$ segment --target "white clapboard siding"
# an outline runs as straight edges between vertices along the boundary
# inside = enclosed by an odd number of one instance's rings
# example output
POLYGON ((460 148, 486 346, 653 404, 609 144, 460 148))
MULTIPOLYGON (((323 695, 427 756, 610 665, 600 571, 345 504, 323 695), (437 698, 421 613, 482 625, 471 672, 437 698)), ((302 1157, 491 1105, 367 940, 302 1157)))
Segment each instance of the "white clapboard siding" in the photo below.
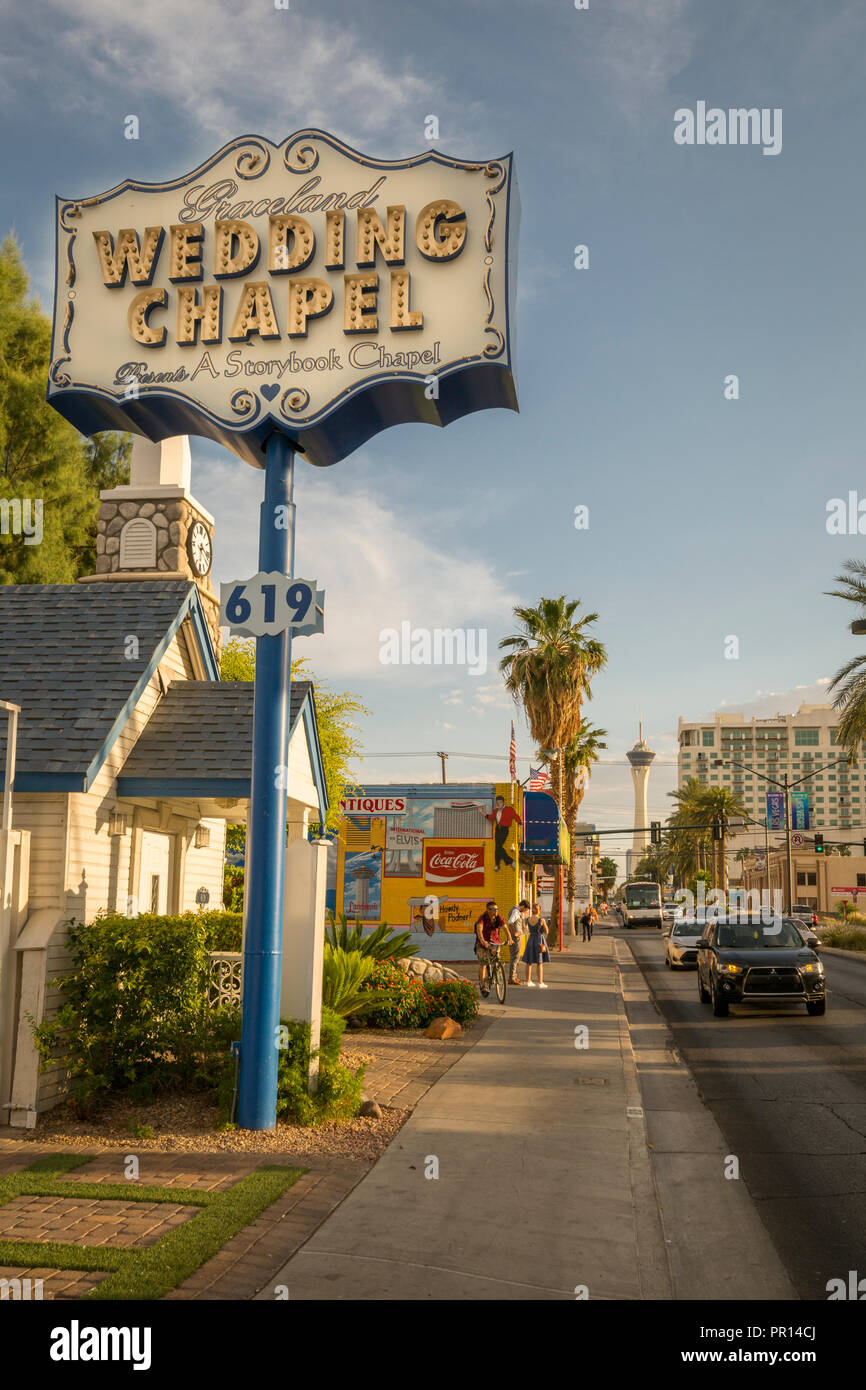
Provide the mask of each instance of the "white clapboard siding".
POLYGON ((30 848, 29 910, 64 906, 64 866, 66 855, 67 817, 67 797, 65 793, 16 793, 13 802, 13 823, 15 828, 29 830, 31 835, 30 848))
POLYGON ((206 911, 218 911, 222 909, 223 875, 226 827, 223 820, 207 819, 200 823, 210 829, 210 845, 204 849, 197 849, 191 841, 186 854, 185 869, 185 879, 181 891, 181 911, 196 911, 200 908, 195 896, 199 888, 206 888, 210 894, 210 899, 206 906, 206 911))

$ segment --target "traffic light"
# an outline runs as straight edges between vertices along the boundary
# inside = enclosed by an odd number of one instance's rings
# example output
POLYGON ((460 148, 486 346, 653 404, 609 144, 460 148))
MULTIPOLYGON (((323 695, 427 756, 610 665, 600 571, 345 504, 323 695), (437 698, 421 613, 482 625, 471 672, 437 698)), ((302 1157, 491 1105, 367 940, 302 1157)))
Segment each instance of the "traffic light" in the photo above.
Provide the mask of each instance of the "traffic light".
MULTIPOLYGON (((824 854, 824 837, 822 832, 815 832, 814 843, 814 849, 816 854, 824 854)), ((866 849, 866 841, 864 841, 864 849, 866 849)))
POLYGON ((713 821, 712 830, 712 837, 714 841, 720 841, 723 837, 723 824, 719 819, 713 821))
POLYGON ((661 831, 661 823, 658 821, 652 821, 650 826, 651 832, 651 836, 650 837, 652 845, 660 845, 662 840, 661 831))

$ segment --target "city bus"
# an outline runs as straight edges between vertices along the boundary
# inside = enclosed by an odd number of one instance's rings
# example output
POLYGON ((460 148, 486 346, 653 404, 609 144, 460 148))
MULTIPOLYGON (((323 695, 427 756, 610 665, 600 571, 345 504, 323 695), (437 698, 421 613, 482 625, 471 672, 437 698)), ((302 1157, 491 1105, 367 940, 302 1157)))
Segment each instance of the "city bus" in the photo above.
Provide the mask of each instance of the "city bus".
POLYGON ((657 883, 650 881, 635 881, 626 883, 623 887, 622 917, 624 927, 649 925, 661 928, 663 924, 663 913, 661 889, 657 883))

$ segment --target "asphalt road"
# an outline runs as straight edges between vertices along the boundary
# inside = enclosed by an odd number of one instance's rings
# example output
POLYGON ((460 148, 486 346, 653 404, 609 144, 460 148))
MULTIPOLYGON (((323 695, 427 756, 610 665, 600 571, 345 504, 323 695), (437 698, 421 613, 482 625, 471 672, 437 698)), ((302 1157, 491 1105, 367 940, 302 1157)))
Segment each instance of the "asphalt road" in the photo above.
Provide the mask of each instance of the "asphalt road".
POLYGON ((866 1279, 866 965, 825 954, 827 1014, 809 1018, 803 1005, 733 1006, 727 1019, 714 1019, 710 1007, 698 1001, 696 970, 669 971, 664 965, 660 933, 655 929, 616 930, 629 942, 660 1011, 671 1030, 677 1050, 689 1069, 740 1167, 741 1175, 800 1298, 826 1300, 828 1279, 847 1279, 850 1269, 866 1279))

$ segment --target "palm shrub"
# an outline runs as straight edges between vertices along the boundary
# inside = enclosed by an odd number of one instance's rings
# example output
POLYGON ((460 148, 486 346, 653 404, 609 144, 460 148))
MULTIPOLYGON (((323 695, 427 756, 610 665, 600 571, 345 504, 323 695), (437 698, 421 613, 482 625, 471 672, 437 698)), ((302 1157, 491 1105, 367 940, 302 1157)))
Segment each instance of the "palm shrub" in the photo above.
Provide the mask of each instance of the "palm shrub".
POLYGON ((326 941, 324 946, 322 1002, 340 1016, 346 1018, 351 1014, 358 1017, 370 1011, 374 1004, 369 994, 363 991, 363 984, 369 979, 377 964, 376 960, 356 950, 347 950, 326 941))
POLYGON ((417 953, 417 946, 413 943, 409 932, 395 933, 389 932, 387 924, 383 923, 364 936, 357 917, 353 928, 349 927, 345 912, 339 913, 339 927, 335 921, 333 914, 329 912, 330 925, 326 930, 326 939, 333 947, 348 951, 359 951, 361 955, 378 961, 409 957, 417 953))

